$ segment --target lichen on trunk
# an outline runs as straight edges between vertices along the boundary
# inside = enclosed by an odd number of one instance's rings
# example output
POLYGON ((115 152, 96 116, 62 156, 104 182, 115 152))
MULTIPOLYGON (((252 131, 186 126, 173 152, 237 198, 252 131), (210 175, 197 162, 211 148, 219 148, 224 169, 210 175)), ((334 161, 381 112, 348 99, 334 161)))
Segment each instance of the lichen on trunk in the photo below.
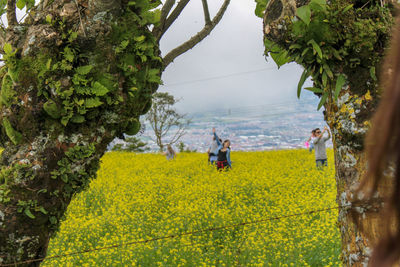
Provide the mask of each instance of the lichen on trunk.
MULTIPOLYGON (((43 258, 46 254, 48 240, 57 230, 72 197, 86 188, 95 175, 108 144, 116 137, 126 133, 133 135, 140 129, 139 116, 147 112, 151 103, 151 96, 158 87, 162 65, 158 45, 148 26, 153 19, 150 3, 130 4, 126 1, 118 1, 120 7, 117 12, 107 5, 92 5, 94 1, 69 1, 56 0, 43 2, 32 10, 24 23, 16 26, 7 32, 4 58, 6 64, 1 68, 0 115, 1 126, 0 143, 4 148, 0 164, 0 264, 10 264, 21 261, 43 258)), ((38 266, 40 261, 24 264, 28 266, 38 266)))
MULTIPOLYGON (((393 24, 393 8, 390 2, 357 2, 345 0, 319 1, 266 0, 258 2, 256 13, 264 17, 264 33, 266 50, 279 66, 289 62, 296 62, 305 68, 298 87, 298 96, 307 77, 312 77, 314 87, 308 88, 320 98, 319 108, 325 106, 324 117, 332 131, 335 159, 337 190, 337 201, 339 206, 351 205, 355 191, 365 170, 366 162, 363 150, 365 134, 370 127, 371 117, 376 108, 380 95, 377 76, 390 35, 390 31, 393 24), (265 14, 259 12, 263 7, 265 14)), ((343 208, 339 210, 338 223, 342 238, 342 261, 345 266, 363 266, 367 264, 375 241, 379 239, 384 229, 377 220, 378 212, 381 206, 379 202, 381 196, 376 195, 376 204, 368 206, 343 208), (367 230, 362 233, 353 220, 350 210, 354 210, 360 214, 362 219, 359 226, 367 230), (366 237, 365 232, 372 233, 366 237)))

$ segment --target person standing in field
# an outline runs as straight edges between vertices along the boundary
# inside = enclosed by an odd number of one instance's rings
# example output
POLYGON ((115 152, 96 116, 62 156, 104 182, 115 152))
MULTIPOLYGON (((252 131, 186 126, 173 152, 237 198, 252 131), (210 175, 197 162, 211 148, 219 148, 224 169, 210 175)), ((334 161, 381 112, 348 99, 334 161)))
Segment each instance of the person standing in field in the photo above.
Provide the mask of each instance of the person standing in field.
POLYGON ((171 160, 176 158, 176 154, 171 145, 169 144, 168 143, 166 152, 162 153, 165 155, 166 155, 167 160, 171 160))
POLYGON ((313 131, 312 129, 311 136, 309 138, 306 142, 306 146, 309 150, 310 154, 314 148, 313 139, 316 137, 315 134, 316 129, 314 129, 313 131))
POLYGON ((230 168, 232 168, 231 164, 230 155, 230 150, 231 152, 230 145, 230 140, 227 139, 223 142, 222 143, 217 135, 214 127, 212 130, 215 138, 218 145, 217 164, 217 168, 218 170, 222 170, 230 168))
MULTIPOLYGON (((216 138, 214 135, 213 140, 207 152, 208 154, 208 161, 213 165, 217 162, 218 156, 218 141, 217 143, 216 138)), ((219 139, 220 142, 223 142, 221 141, 223 140, 219 139)))
POLYGON ((313 144, 315 149, 316 166, 319 167, 323 166, 327 166, 326 140, 327 141, 329 140, 331 136, 330 132, 326 126, 325 126, 323 131, 322 131, 318 128, 315 129, 315 137, 312 141, 313 144), (326 133, 327 131, 328 135, 326 138, 324 135, 325 131, 326 133))

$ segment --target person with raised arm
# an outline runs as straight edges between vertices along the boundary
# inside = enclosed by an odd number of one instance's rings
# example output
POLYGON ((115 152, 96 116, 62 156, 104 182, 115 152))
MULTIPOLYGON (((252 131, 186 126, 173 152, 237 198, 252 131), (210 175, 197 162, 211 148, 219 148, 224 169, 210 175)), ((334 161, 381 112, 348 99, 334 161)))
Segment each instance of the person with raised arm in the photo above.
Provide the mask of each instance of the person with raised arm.
POLYGON ((232 168, 232 166, 230 158, 230 150, 231 152, 230 145, 230 140, 226 139, 221 143, 220 139, 217 135, 214 127, 212 130, 218 145, 217 164, 217 168, 218 170, 222 170, 230 168, 232 168))
POLYGON ((326 126, 325 126, 323 131, 322 131, 318 128, 315 129, 315 137, 312 141, 314 145, 315 152, 316 166, 318 167, 327 166, 326 142, 331 138, 331 136, 330 132, 326 126), (326 133, 327 131, 328 135, 329 136, 324 136, 325 131, 326 133))

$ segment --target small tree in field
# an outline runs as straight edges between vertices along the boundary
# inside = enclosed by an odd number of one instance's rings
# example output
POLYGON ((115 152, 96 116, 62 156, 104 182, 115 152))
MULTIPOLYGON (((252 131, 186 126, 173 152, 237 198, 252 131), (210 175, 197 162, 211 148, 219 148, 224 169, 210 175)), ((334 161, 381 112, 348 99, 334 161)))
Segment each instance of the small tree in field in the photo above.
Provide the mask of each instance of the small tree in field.
POLYGON ((147 147, 147 143, 140 140, 139 138, 135 137, 129 137, 125 139, 125 144, 116 144, 113 148, 112 150, 115 151, 124 151, 141 153, 146 151, 151 150, 147 147))
POLYGON ((153 102, 151 107, 146 117, 150 124, 154 132, 155 138, 154 140, 160 149, 161 152, 166 144, 172 145, 180 140, 180 139, 186 132, 187 127, 190 122, 189 120, 185 120, 185 116, 178 113, 173 107, 179 100, 176 99, 171 95, 167 93, 162 93, 161 92, 153 94, 153 102), (173 132, 172 137, 169 137, 167 141, 166 140, 167 134, 173 132))

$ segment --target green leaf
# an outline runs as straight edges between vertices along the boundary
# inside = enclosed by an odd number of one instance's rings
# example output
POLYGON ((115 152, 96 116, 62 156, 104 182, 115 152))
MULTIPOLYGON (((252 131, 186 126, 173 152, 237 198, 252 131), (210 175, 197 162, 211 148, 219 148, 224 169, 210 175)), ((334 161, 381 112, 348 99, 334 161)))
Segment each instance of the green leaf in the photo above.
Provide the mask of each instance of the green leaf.
POLYGON ((88 108, 92 108, 97 107, 103 104, 98 97, 94 97, 96 98, 89 98, 85 100, 85 106, 88 108))
POLYGON ((12 52, 12 47, 10 43, 5 43, 3 49, 6 55, 7 54, 11 54, 12 52))
POLYGON ((47 70, 50 70, 51 69, 51 65, 52 59, 51 58, 47 61, 46 66, 47 70))
POLYGON ((66 126, 68 124, 70 117, 68 116, 64 116, 63 118, 62 116, 61 123, 62 125, 66 126))
POLYGON ((325 92, 321 98, 320 102, 319 102, 317 110, 321 110, 319 109, 324 105, 326 101, 328 96, 328 92, 325 92))
POLYGON ((375 67, 371 67, 370 70, 370 74, 373 80, 376 81, 377 81, 376 72, 375 67))
POLYGON ((339 53, 336 49, 332 49, 333 51, 333 53, 334 57, 341 61, 342 61, 342 58, 339 53))
POLYGON ((37 194, 44 193, 48 192, 47 191, 47 189, 39 189, 41 190, 37 191, 37 194))
POLYGON ((28 206, 27 209, 26 207, 24 211, 25 215, 27 215, 29 218, 34 219, 35 219, 35 217, 31 212, 28 206))
POLYGON ((309 6, 310 4, 311 9, 317 11, 325 11, 326 9, 326 0, 311 0, 309 6))
POLYGON ((85 117, 80 115, 75 115, 71 118, 71 122, 76 123, 83 123, 85 121, 85 117))
POLYGON ((48 14, 46 17, 46 22, 49 24, 51 24, 52 20, 52 16, 48 14))
POLYGON ((96 96, 102 96, 106 95, 109 91, 107 88, 100 83, 96 81, 93 85, 93 91, 96 96))
POLYGON ((51 224, 56 224, 57 222, 57 218, 55 216, 51 216, 50 215, 49 220, 51 224))
POLYGON ((304 83, 309 76, 309 73, 307 69, 304 69, 304 70, 299 81, 297 88, 297 97, 300 98, 301 90, 304 83))
POLYGON ((310 6, 306 5, 299 7, 296 12, 297 13, 296 15, 307 25, 309 25, 311 20, 311 11, 310 6))
POLYGON ((322 93, 320 94, 324 93, 324 89, 323 91, 321 88, 311 87, 305 87, 307 88, 303 88, 305 89, 315 93, 322 93))
POLYGON ((264 12, 266 8, 267 2, 268 1, 256 0, 257 3, 255 11, 255 15, 261 18, 265 17, 264 16, 264 12))
POLYGON ((89 73, 92 70, 93 66, 91 65, 84 65, 86 66, 81 66, 76 69, 76 72, 81 75, 85 75, 89 73))
POLYGON ((316 51, 317 52, 319 57, 322 59, 322 53, 321 49, 317 43, 312 39, 306 44, 311 44, 313 47, 314 51, 316 51))
POLYGON ((322 82, 324 87, 328 86, 327 85, 327 80, 328 78, 326 73, 325 70, 322 74, 322 82))
POLYGON ((62 174, 60 177, 61 179, 64 183, 68 183, 68 175, 66 174, 62 174))
POLYGON ((134 39, 136 42, 140 42, 144 41, 146 37, 144 35, 140 35, 142 36, 134 37, 134 39))
POLYGON ((329 78, 333 79, 334 77, 332 72, 330 68, 327 64, 323 64, 323 67, 329 78))
POLYGON ((281 48, 279 52, 272 53, 274 52, 270 52, 270 55, 279 68, 283 65, 291 61, 291 59, 288 54, 288 51, 282 49, 281 48))
POLYGON ((353 4, 351 4, 347 6, 343 9, 342 13, 344 14, 345 13, 353 7, 353 4))
POLYGON ((49 116, 50 115, 53 119, 57 119, 61 117, 61 110, 54 101, 50 99, 43 105, 43 108, 49 116))
POLYGON ((13 143, 14 145, 18 145, 21 141, 23 137, 22 134, 15 130, 12 126, 10 122, 7 118, 3 118, 3 126, 5 129, 6 133, 9 138, 13 143))
POLYGON ((25 0, 18 0, 16 4, 17 8, 21 10, 25 7, 26 3, 25 0))
POLYGON ((148 75, 147 80, 150 82, 159 83, 160 85, 161 81, 159 74, 159 71, 160 73, 159 69, 151 69, 148 71, 148 75))
POLYGON ((294 44, 290 46, 289 49, 290 50, 296 49, 300 49, 303 47, 299 44, 294 44))
POLYGON ((43 208, 45 207, 40 206, 39 211, 43 213, 43 214, 47 214, 48 212, 43 208))
POLYGON ((339 95, 342 88, 346 81, 345 76, 342 74, 340 74, 337 79, 336 82, 335 91, 335 95, 334 95, 336 102, 337 100, 339 95))

